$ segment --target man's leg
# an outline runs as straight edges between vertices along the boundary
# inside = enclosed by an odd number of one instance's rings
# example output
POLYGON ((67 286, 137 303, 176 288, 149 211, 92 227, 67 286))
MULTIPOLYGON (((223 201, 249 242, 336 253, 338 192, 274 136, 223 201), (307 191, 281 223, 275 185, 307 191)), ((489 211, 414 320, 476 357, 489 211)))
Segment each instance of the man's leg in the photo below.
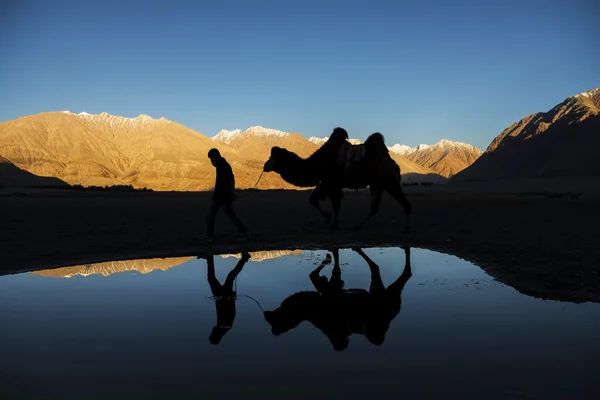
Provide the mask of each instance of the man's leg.
POLYGON ((332 215, 322 209, 320 205, 320 201, 324 200, 328 195, 326 187, 323 183, 319 183, 315 188, 309 199, 309 203, 318 210, 321 215, 325 218, 327 223, 331 222, 332 215))
POLYGON ((337 229, 338 227, 338 222, 339 214, 341 206, 341 199, 343 198, 343 194, 342 187, 338 185, 335 181, 327 185, 328 189, 328 192, 334 214, 333 219, 330 224, 330 228, 337 229))
POLYGON ((331 250, 334 256, 334 267, 333 267, 331 276, 330 283, 338 282, 342 282, 341 275, 341 270, 339 260, 339 249, 335 248, 335 249, 331 250))
POLYGON ((217 296, 221 295, 223 290, 222 286, 216 278, 214 262, 214 258, 212 255, 207 258, 207 280, 211 289, 212 296, 217 296))
POLYGON ((235 214, 233 210, 232 203, 228 202, 222 205, 226 214, 229 219, 242 233, 247 234, 248 232, 246 228, 242 222, 235 214))
POLYGON ((250 255, 247 253, 242 253, 242 257, 238 262, 233 270, 228 274, 225 282, 223 285, 224 290, 230 293, 234 292, 233 291, 233 285, 235 280, 238 275, 242 270, 247 261, 250 259, 250 255))
POLYGON ((214 229, 215 217, 220 207, 220 203, 213 200, 210 208, 208 213, 206 217, 207 231, 207 236, 209 239, 213 239, 214 229))

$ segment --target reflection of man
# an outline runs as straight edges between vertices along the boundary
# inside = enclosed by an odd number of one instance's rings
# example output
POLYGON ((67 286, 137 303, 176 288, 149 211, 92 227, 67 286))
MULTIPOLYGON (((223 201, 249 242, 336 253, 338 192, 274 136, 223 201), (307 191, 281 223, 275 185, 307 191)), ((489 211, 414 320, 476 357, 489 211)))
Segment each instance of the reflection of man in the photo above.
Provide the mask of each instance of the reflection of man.
POLYGON ((236 293, 233 287, 235 279, 242 270, 244 266, 251 256, 244 251, 240 260, 232 271, 228 274, 224 284, 220 284, 215 275, 214 258, 212 255, 206 257, 207 263, 207 278, 213 296, 215 301, 217 317, 217 323, 213 328, 208 340, 213 344, 217 345, 223 337, 232 327, 236 315, 235 300, 236 293))

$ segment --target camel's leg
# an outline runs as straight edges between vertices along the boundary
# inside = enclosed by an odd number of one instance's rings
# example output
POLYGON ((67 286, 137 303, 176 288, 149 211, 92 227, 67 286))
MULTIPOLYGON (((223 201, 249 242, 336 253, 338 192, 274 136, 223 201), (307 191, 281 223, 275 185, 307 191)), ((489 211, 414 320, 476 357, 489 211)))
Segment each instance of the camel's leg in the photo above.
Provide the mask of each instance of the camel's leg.
POLYGON ((390 194, 394 198, 401 204, 404 209, 405 214, 406 218, 406 223, 404 232, 409 234, 411 227, 411 217, 412 205, 405 196, 401 184, 401 179, 396 179, 398 180, 393 180, 387 185, 386 189, 390 194))
POLYGON ((371 199, 371 204, 369 213, 365 220, 356 225, 355 228, 358 229, 363 228, 366 223, 378 213, 383 193, 382 187, 370 185, 371 199))
POLYGON ((385 290, 380 273, 380 269, 378 265, 367 256, 362 249, 358 248, 353 248, 353 250, 361 256, 367 263, 370 269, 371 275, 370 293, 373 294, 381 293, 385 290))
POLYGON ((334 214, 333 213, 333 218, 329 226, 332 229, 338 229, 338 221, 339 213, 341 208, 342 188, 335 187, 330 189, 329 196, 334 214))
POLYGON ((318 210, 321 215, 325 218, 328 223, 331 221, 331 214, 323 210, 320 205, 320 200, 323 196, 323 194, 326 189, 321 182, 317 186, 311 195, 309 200, 310 204, 318 210))
POLYGON ((394 282, 387 287, 386 292, 391 293, 398 296, 399 299, 404 287, 407 282, 412 276, 411 264, 410 259, 410 248, 404 246, 405 258, 405 266, 403 271, 400 277, 394 282))
POLYGON ((337 248, 336 248, 329 250, 332 252, 334 260, 334 266, 338 266, 339 268, 339 249, 337 248))

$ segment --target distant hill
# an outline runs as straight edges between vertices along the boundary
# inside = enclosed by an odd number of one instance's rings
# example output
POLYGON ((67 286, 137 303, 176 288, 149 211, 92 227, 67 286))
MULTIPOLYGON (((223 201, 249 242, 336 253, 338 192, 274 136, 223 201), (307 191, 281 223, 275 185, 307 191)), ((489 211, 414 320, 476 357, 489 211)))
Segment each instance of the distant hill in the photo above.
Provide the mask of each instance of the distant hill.
POLYGON ((66 187, 69 185, 58 178, 38 176, 19 168, 8 160, 0 156, 0 187, 23 187, 56 188, 66 187))
MULTIPOLYGON (((209 149, 216 145, 211 140, 179 124, 162 118, 156 119, 143 115, 133 118, 118 117, 105 113, 94 115, 84 113, 78 114, 67 112, 49 112, 21 118, 0 124, 0 154, 22 168, 39 175, 55 176, 71 184, 94 185, 100 186, 122 184, 131 184, 137 187, 148 187, 159 190, 184 190, 192 187, 207 188, 211 185, 209 161, 206 155, 209 149)), ((223 153, 227 156, 238 156, 235 150, 222 146, 223 153)))
POLYGON ((461 171, 469 166, 482 155, 482 151, 470 144, 455 142, 443 139, 441 141, 429 146, 420 144, 419 148, 405 155, 406 158, 420 165, 431 169, 437 173, 445 177, 450 177, 461 171))
MULTIPOLYGON (((209 190, 214 186, 215 171, 206 155, 211 147, 218 148, 231 164, 236 177, 236 188, 253 188, 273 145, 283 147, 305 157, 313 153, 320 145, 296 133, 289 133, 257 126, 251 127, 246 130, 222 131, 213 137, 209 138, 178 123, 163 118, 157 119, 144 115, 133 118, 114 116, 107 113, 93 114, 64 112, 47 112, 0 123, 0 155, 22 169, 37 175, 56 177, 71 185, 96 186, 131 185, 136 188, 149 188, 155 190, 209 190)), ((392 156, 399 164, 403 174, 435 176, 435 172, 428 168, 417 164, 391 151, 392 156)), ((277 174, 272 173, 262 176, 258 189, 297 189, 285 182, 277 174)))
POLYGON ((482 156, 469 167, 456 175, 453 181, 566 177, 600 176, 600 163, 598 163, 598 150, 600 146, 600 87, 568 98, 547 112, 535 113, 510 126, 494 139, 482 156))

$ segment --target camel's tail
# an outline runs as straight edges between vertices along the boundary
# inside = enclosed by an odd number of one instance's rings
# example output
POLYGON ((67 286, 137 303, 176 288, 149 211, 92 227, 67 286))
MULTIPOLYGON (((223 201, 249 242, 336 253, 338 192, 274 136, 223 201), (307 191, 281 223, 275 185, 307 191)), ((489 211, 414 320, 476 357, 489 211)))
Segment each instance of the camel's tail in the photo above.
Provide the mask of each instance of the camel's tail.
POLYGON ((381 133, 377 132, 370 135, 365 142, 365 147, 367 151, 372 154, 384 153, 388 153, 388 150, 385 144, 384 137, 381 133))

